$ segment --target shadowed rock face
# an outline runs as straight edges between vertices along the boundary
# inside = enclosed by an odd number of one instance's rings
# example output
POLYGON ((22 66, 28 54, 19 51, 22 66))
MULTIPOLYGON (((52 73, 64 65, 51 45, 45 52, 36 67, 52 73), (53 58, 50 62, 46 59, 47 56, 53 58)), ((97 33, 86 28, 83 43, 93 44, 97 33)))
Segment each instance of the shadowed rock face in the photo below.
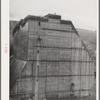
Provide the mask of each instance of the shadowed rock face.
POLYGON ((10 21, 10 56, 13 55, 13 37, 12 33, 15 26, 18 22, 19 21, 10 21))
POLYGON ((79 32, 80 37, 84 42, 85 44, 92 56, 93 57, 96 59, 96 31, 92 31, 84 29, 78 28, 77 27, 78 34, 79 32))
POLYGON ((10 63, 11 61, 10 66, 10 89, 12 89, 14 85, 15 84, 17 79, 20 75, 25 66, 26 62, 27 61, 18 60, 14 58, 10 59, 11 60, 10 63))

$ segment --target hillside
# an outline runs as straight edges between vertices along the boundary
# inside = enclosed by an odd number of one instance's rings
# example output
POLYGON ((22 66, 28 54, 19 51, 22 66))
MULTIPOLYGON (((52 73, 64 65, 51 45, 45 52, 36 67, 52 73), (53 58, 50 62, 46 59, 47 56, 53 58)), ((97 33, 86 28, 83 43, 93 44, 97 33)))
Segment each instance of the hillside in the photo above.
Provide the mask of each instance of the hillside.
POLYGON ((79 32, 80 37, 83 41, 88 49, 92 57, 96 60, 96 31, 92 31, 84 29, 77 28, 78 34, 79 32))
POLYGON ((86 41, 92 44, 92 45, 96 45, 96 31, 87 30, 85 29, 77 28, 77 30, 82 40, 86 41))

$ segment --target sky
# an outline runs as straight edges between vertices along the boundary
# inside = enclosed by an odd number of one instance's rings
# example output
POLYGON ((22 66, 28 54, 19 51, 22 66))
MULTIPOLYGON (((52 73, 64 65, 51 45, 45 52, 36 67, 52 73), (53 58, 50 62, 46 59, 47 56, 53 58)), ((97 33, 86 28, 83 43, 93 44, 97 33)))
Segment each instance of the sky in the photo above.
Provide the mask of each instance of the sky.
POLYGON ((10 0, 10 20, 19 20, 27 16, 28 15, 44 16, 45 15, 49 13, 53 14, 55 13, 62 16, 60 17, 65 20, 71 20, 76 28, 81 28, 90 30, 95 31, 97 28, 97 0, 10 0))

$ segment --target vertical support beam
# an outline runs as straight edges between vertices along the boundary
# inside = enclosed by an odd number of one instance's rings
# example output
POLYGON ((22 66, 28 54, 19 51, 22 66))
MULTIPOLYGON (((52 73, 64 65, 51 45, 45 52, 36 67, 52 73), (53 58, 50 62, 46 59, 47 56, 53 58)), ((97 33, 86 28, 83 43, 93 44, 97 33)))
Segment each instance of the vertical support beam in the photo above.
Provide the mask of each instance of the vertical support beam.
MULTIPOLYGON (((71 52, 70 50, 71 54, 70 57, 71 55, 69 68, 70 73, 71 77, 70 75, 70 79, 68 79, 70 82, 70 91, 69 89, 70 94, 70 98, 71 100, 71 96, 75 95, 74 94, 73 89, 72 91, 71 85, 73 82, 73 78, 72 73, 73 75, 72 70, 73 66, 73 62, 70 62, 73 60, 72 55, 73 49, 72 48, 72 44, 73 36, 71 32, 71 52)), ((68 61, 68 63, 69 63, 69 62, 68 61)))
MULTIPOLYGON (((47 98, 47 64, 48 66, 47 62, 46 62, 45 75, 45 98, 47 98)), ((46 60, 47 58, 47 53, 46 55, 46 60)), ((48 54, 48 50, 47 48, 47 52, 48 54)))
MULTIPOLYGON (((82 67, 82 62, 81 62, 80 63, 80 100, 81 100, 83 95, 82 86, 82 77, 83 79, 82 74, 82 69, 83 65, 82 67)), ((82 61, 82 43, 81 46, 81 50, 78 52, 80 52, 79 56, 80 60, 81 61, 82 61)))
POLYGON ((36 100, 40 99, 38 97, 39 92, 38 91, 38 84, 39 80, 38 77, 39 71, 38 73, 39 69, 39 65, 40 66, 39 62, 40 58, 39 60, 40 48, 40 44, 41 38, 39 36, 37 39, 37 53, 36 66, 35 79, 35 100, 36 100))

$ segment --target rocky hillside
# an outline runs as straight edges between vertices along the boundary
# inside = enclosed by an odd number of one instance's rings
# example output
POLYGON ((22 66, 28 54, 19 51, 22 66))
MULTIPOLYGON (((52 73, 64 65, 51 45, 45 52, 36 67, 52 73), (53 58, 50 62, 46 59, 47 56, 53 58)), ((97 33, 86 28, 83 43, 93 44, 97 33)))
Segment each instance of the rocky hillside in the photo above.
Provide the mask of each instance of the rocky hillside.
POLYGON ((89 42, 90 44, 96 46, 96 31, 92 31, 84 29, 77 28, 77 30, 82 40, 89 42))
POLYGON ((91 53, 92 57, 94 57, 96 61, 96 31, 92 31, 84 29, 77 28, 78 34, 79 32, 80 37, 84 42, 90 53, 91 53))

